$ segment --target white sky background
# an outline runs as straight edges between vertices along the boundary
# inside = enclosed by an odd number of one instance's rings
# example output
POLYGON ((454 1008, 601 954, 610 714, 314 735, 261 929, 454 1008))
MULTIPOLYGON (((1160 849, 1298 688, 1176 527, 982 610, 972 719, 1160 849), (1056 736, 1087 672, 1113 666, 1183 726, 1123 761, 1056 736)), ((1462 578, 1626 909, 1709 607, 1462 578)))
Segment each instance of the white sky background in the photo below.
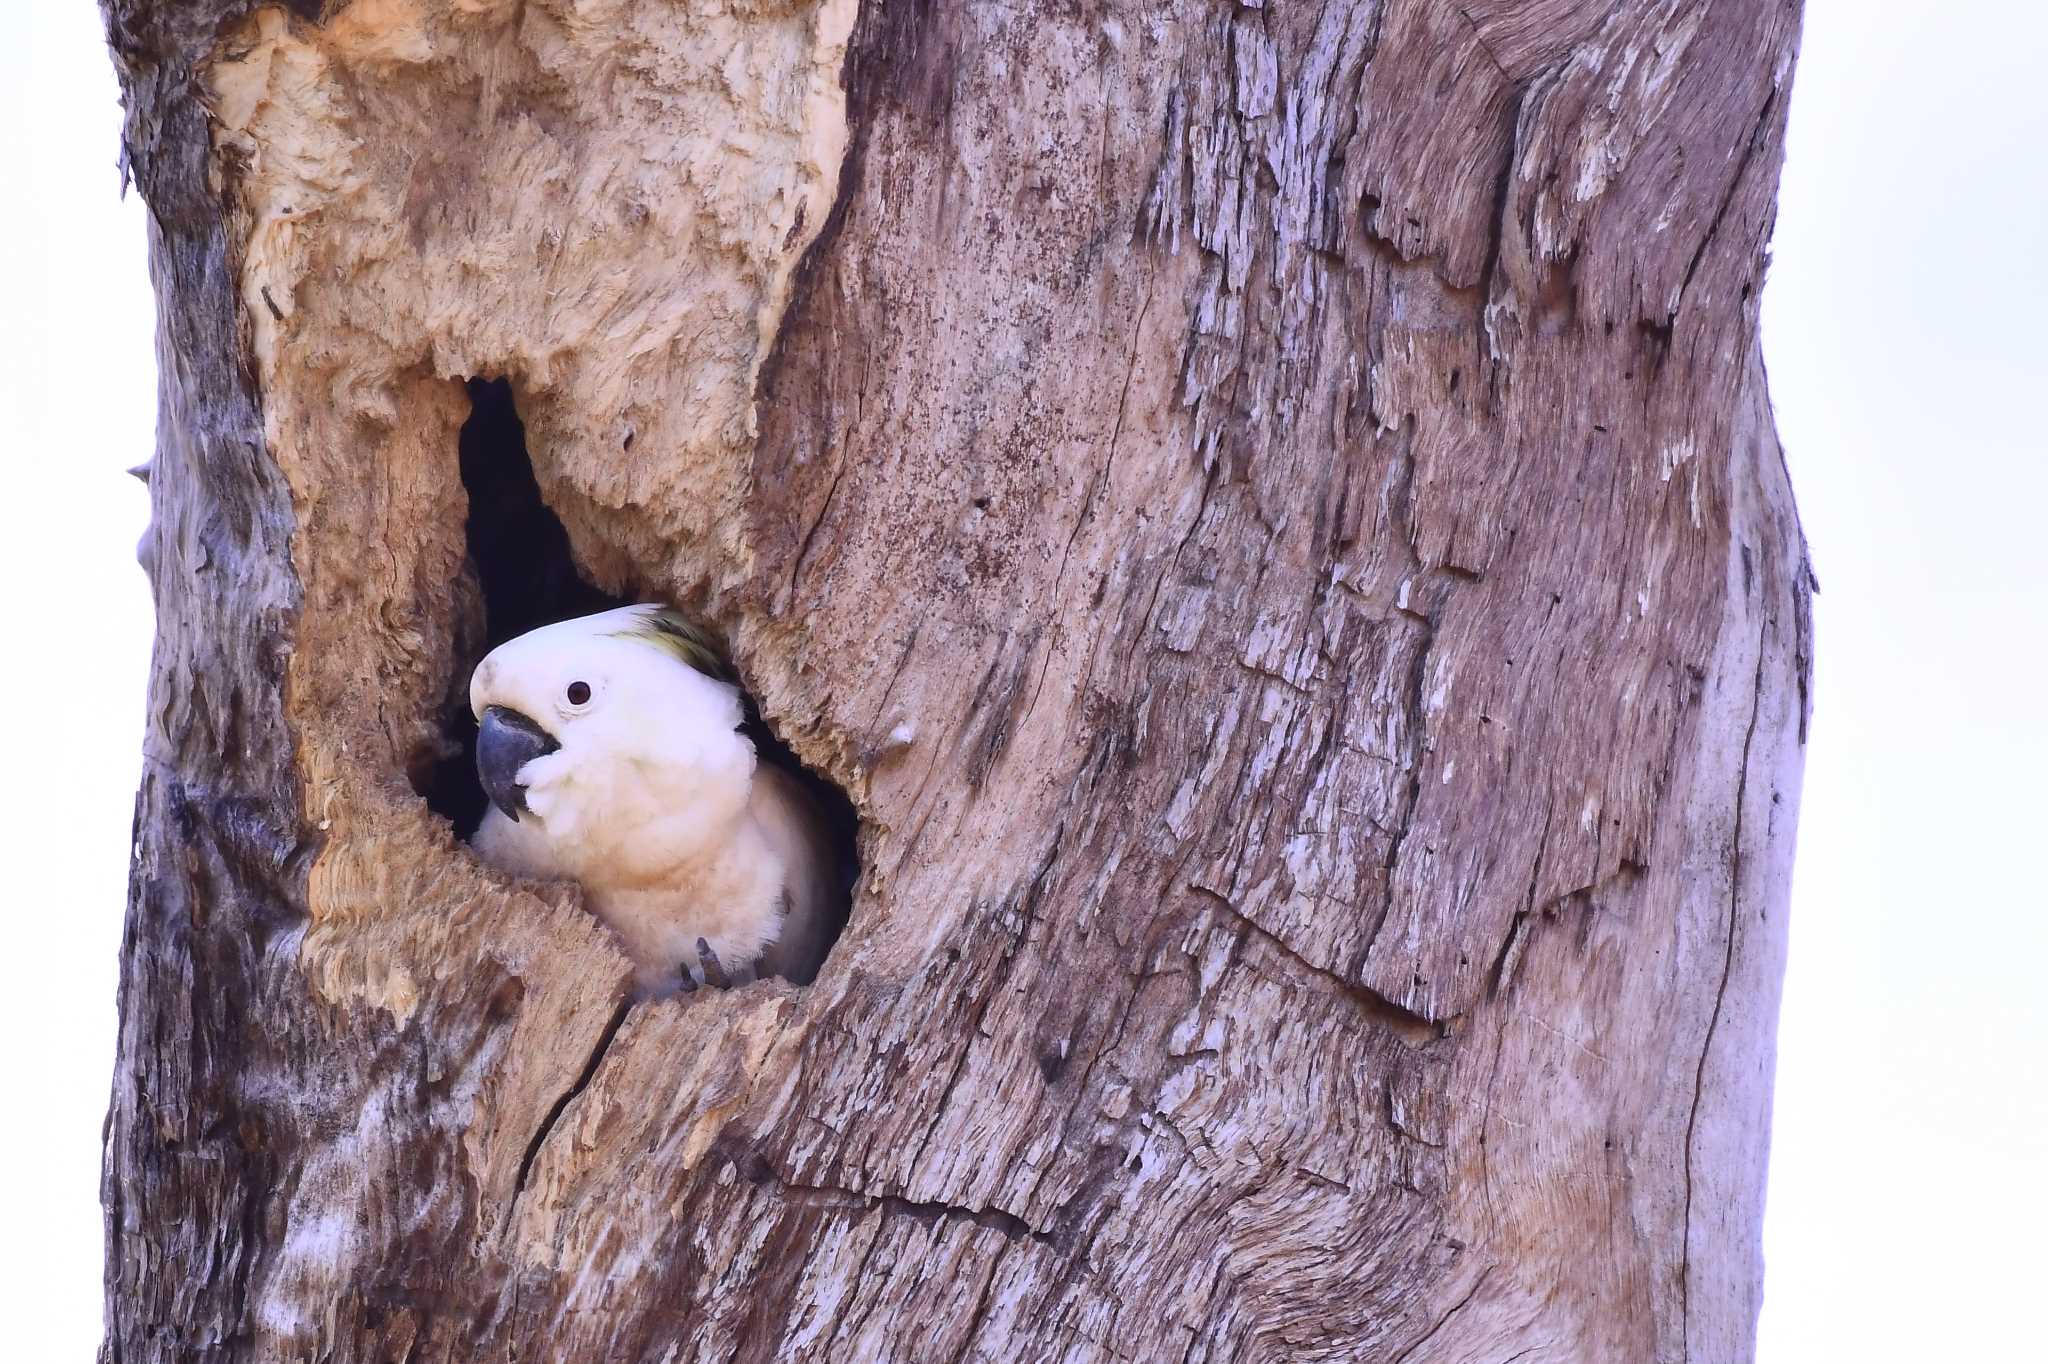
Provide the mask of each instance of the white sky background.
MULTIPOLYGON (((2048 770, 2048 446, 2039 409, 2048 363, 2048 14, 2032 3, 1812 0, 1797 85, 1774 268, 1765 294, 1766 340, 1779 418, 1819 576, 1817 710, 1809 753, 1783 1020, 1760 1359, 1767 1363, 2036 1359, 2048 1216, 2048 897, 2040 868, 2048 770)), ((143 488, 120 472, 150 455, 154 426, 153 318, 139 198, 116 198, 117 94, 95 7, 82 0, 11 1, 0 16, 0 261, 0 469, 0 606, 8 643, 0 680, 6 758, 0 804, 9 867, 9 948, 0 957, 0 1023, 8 1100, 0 1153, 11 1187, 0 1277, 10 1288, 9 1356, 20 1359, 89 1359, 100 1335, 98 1144, 113 1060, 115 978, 151 625, 148 591, 131 554, 147 515, 143 488)))

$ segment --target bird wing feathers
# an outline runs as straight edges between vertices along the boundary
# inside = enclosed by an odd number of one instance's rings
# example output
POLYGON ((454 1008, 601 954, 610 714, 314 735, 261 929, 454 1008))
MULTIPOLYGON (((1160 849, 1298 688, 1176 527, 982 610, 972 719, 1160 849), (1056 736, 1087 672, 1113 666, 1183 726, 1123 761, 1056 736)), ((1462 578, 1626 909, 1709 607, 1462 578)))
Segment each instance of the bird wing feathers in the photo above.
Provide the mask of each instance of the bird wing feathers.
POLYGON ((799 985, 811 983, 835 935, 832 911, 836 899, 834 882, 837 860, 821 808, 794 776, 765 762, 756 769, 750 796, 750 814, 784 868, 784 921, 779 936, 759 960, 758 974, 779 976, 799 985))

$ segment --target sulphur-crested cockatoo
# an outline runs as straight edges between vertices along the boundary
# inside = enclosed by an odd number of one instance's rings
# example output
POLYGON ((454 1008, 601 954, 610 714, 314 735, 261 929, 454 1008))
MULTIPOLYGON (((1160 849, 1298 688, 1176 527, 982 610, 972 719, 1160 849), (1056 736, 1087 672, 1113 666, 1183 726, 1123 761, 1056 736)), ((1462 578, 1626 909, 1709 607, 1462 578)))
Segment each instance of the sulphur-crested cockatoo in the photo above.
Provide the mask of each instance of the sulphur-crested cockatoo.
POLYGON ((821 813, 793 775, 759 762, 744 732, 741 695, 716 647, 683 617, 660 606, 637 605, 545 626, 496 647, 471 677, 470 704, 479 724, 476 767, 491 805, 472 843, 485 861, 519 875, 576 879, 596 915, 616 933, 632 963, 643 996, 772 973, 802 984, 812 980, 832 937, 837 865, 821 813))

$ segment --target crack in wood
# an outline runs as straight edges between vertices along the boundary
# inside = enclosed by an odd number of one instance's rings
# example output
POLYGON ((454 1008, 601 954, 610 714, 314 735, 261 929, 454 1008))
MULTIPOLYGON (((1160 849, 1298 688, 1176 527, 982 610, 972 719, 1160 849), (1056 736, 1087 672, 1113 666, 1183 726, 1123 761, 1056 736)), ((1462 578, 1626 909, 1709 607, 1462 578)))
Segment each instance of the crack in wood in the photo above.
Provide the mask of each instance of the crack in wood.
POLYGON ((1404 1364, 1441 1332, 1445 1326, 1472 1302, 1493 1272, 1495 1266, 1489 1264, 1469 1291, 1440 1318, 1425 1335, 1411 1345, 1395 1358, 1392 1364, 1404 1364))
POLYGON ((1778 91, 1772 90, 1753 124, 1735 171, 1714 215, 1691 258, 1672 308, 1670 320, 1674 319, 1683 306, 1685 296, 1708 249, 1718 236, 1726 216, 1734 202, 1758 150, 1765 142, 1769 121, 1778 101, 1778 91))
POLYGON ((838 1185, 799 1183, 785 1180, 771 1170, 766 1175, 778 1193, 792 1203, 834 1211, 877 1212, 885 1216, 905 1217, 922 1222, 969 1223, 982 1229, 995 1231, 1010 1241, 1024 1241, 1050 1246, 1055 1242, 1053 1230, 1035 1227, 1024 1218, 1003 1208, 991 1207, 979 1208, 938 1199, 916 1199, 894 1194, 880 1194, 838 1185))
POLYGON ((1473 338, 1482 368, 1488 358, 1484 344, 1488 334, 1485 324, 1485 312, 1492 302, 1495 280, 1506 233, 1506 219, 1510 210, 1515 168, 1521 145, 1523 115, 1530 88, 1528 83, 1516 84, 1508 113, 1509 143, 1496 186, 1492 212, 1488 222, 1486 251, 1477 297, 1480 314, 1479 325, 1474 328, 1473 338))
POLYGON ((1392 1034, 1411 1049, 1421 1049, 1446 1036, 1448 1023, 1440 1024, 1398 1004, 1372 988, 1308 960, 1283 939, 1241 911, 1223 895, 1207 887, 1192 884, 1187 889, 1221 907, 1236 922, 1244 926, 1251 937, 1284 957, 1301 971, 1330 985, 1368 1020, 1392 1034))
POLYGON ((1690 1255, 1694 1185, 1694 1140, 1707 1069, 1733 969, 1742 895, 1744 807, 1752 748, 1762 704, 1765 664, 1768 658, 1769 619, 1760 626, 1757 665, 1752 694, 1752 707, 1742 751, 1735 802, 1735 820, 1731 852, 1728 927, 1722 972, 1695 1074, 1684 1146, 1684 1196, 1680 1275, 1682 1349, 1685 1358, 1690 1359, 1690 1255))
POLYGON ((1469 25, 1474 43, 1503 79, 1512 81, 1512 76, 1487 39, 1481 24, 1463 4, 1453 4, 1452 9, 1469 25))
POLYGON ((523 1152, 512 1197, 507 1208, 505 1224, 508 1230, 513 1223, 519 1199, 528 1184, 531 1172, 545 1143, 568 1107, 591 1083, 607 1052, 630 1012, 632 1001, 629 997, 619 1003, 575 1081, 557 1098, 544 1117, 523 1152))

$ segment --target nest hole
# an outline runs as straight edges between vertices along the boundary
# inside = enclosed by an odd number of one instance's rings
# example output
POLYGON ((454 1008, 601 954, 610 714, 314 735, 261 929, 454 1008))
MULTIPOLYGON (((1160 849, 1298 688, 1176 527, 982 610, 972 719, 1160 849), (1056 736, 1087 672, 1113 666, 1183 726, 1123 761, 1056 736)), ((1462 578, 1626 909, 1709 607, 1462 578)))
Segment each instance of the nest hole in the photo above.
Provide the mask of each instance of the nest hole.
MULTIPOLYGON (((566 529, 542 496, 509 380, 473 378, 464 381, 472 409, 458 436, 459 471, 469 500, 465 531, 469 566, 482 600, 483 634, 471 655, 456 659, 441 723, 443 741, 438 751, 412 764, 411 783, 434 812, 448 819, 465 841, 475 832, 488 805, 475 766, 477 726, 468 706, 468 679, 476 663, 495 646, 545 624, 651 599, 646 595, 615 596, 585 581, 576 567, 566 529)), ((836 783, 805 765, 765 719, 751 690, 742 685, 743 731, 753 744, 759 761, 784 769, 801 783, 824 814, 837 858, 841 892, 833 937, 843 930, 858 875, 858 817, 853 803, 836 783)), ((699 621, 718 634, 716 622, 699 621)))

